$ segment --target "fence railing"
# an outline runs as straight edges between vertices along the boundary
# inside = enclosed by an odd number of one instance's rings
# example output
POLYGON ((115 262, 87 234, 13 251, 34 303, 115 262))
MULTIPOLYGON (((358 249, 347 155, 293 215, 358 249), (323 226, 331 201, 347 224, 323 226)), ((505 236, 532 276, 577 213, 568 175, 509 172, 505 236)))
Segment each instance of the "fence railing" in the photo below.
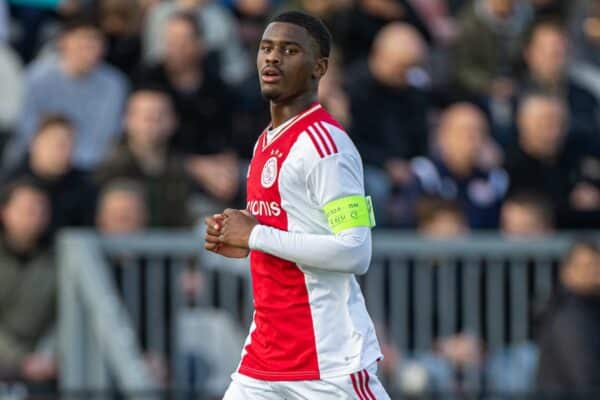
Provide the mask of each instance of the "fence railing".
MULTIPOLYGON (((153 354, 162 357, 169 372, 168 385, 181 390, 205 390, 215 395, 227 385, 229 372, 234 368, 241 350, 241 341, 250 322, 252 311, 251 288, 247 260, 231 260, 203 251, 199 234, 187 232, 152 232, 142 235, 114 238, 103 237, 87 231, 69 231, 62 234, 59 243, 61 296, 60 301, 61 389, 71 391, 86 389, 109 390, 116 387, 126 392, 137 392, 161 388, 160 378, 144 359, 153 354), (200 290, 188 291, 182 277, 191 271, 200 281, 200 290)), ((468 332, 481 338, 489 349, 502 349, 531 339, 535 310, 547 301, 556 283, 557 265, 573 239, 567 234, 535 240, 513 240, 487 234, 449 241, 425 240, 414 235, 394 232, 375 232, 374 255, 369 274, 359 277, 371 316, 400 351, 407 354, 430 351, 437 338, 460 332, 468 332)), ((473 390, 485 389, 474 373, 467 381, 473 390)))

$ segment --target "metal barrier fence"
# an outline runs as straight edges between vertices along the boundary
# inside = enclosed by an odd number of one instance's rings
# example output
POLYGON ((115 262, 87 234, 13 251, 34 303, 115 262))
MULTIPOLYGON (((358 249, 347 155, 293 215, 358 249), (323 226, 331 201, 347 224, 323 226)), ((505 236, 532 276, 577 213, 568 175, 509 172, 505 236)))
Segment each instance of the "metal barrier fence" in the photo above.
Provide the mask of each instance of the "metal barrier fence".
MULTIPOLYGON (((142 356, 149 353, 164 355, 170 373, 169 386, 184 390, 208 389, 209 394, 217 395, 227 383, 230 367, 209 354, 228 351, 236 361, 252 314, 251 288, 246 260, 230 260, 202 251, 200 235, 187 232, 172 233, 158 232, 123 238, 107 238, 85 231, 67 231, 59 240, 61 298, 60 299, 61 389, 67 391, 90 389, 103 391, 116 387, 125 392, 153 390, 161 387, 142 356), (193 297, 186 295, 181 282, 182 273, 201 270, 203 286, 193 297), (207 353, 209 365, 201 365, 194 354, 207 353), (212 378, 205 382, 198 382, 198 377, 212 369, 212 378), (239 338, 227 331, 240 332, 239 338)), ((425 240, 410 234, 391 232, 375 232, 373 263, 367 275, 359 277, 371 315, 402 353, 411 354, 430 350, 436 338, 459 332, 469 332, 482 338, 489 349, 500 349, 532 339, 533 310, 547 301, 555 285, 557 265, 572 241, 570 236, 562 235, 536 240, 508 240, 495 235, 482 235, 449 241, 425 240)), ((486 390, 476 373, 466 375, 467 389, 486 390)))

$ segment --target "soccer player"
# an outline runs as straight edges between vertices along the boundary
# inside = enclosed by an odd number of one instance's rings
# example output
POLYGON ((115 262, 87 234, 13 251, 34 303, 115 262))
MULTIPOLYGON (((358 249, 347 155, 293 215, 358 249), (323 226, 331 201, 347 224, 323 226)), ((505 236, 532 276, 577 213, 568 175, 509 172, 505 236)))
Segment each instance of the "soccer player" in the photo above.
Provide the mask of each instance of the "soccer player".
POLYGON ((255 311, 250 333, 243 348, 240 364, 225 395, 224 400, 254 399, 377 400, 389 398, 376 375, 377 363, 382 357, 372 322, 366 310, 364 299, 354 275, 366 273, 371 259, 371 228, 374 224, 369 199, 365 197, 361 157, 346 132, 316 100, 319 81, 327 71, 331 40, 329 32, 320 20, 300 12, 288 12, 275 17, 263 33, 257 58, 262 96, 270 101, 271 123, 258 139, 247 177, 247 210, 228 210, 208 218, 205 248, 227 257, 250 257, 255 311))

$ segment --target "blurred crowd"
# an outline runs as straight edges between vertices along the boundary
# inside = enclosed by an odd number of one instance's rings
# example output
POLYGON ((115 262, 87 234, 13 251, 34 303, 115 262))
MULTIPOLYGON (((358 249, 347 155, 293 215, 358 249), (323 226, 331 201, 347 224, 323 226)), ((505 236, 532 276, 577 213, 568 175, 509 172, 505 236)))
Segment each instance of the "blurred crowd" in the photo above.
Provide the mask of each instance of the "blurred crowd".
POLYGON ((52 298, 56 296, 50 246, 57 231, 64 227, 94 227, 106 234, 125 234, 151 228, 192 228, 207 214, 228 207, 244 207, 244 178, 255 140, 269 122, 269 106, 261 97, 254 63, 258 42, 269 17, 283 10, 300 9, 322 18, 333 33, 334 47, 329 70, 320 85, 319 100, 346 128, 364 158, 366 191, 373 197, 379 227, 414 229, 431 237, 452 237, 483 229, 498 229, 510 236, 527 237, 548 234, 558 229, 600 228, 600 0, 4 0, 0 0, 0 212, 3 230, 0 245, 0 372, 43 381, 56 373, 56 364, 34 349, 53 319, 52 298), (28 289, 36 293, 35 300, 22 294, 28 289))

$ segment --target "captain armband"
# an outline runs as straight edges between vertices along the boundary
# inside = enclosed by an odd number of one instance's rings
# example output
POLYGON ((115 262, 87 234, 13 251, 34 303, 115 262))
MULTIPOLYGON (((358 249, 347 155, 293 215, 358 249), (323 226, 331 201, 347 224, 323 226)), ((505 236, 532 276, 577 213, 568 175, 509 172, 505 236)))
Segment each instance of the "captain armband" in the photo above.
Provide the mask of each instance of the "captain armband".
POLYGON ((336 234, 350 228, 359 227, 366 227, 371 228, 376 225, 371 198, 370 196, 353 195, 335 200, 330 202, 323 207, 331 231, 336 234))

